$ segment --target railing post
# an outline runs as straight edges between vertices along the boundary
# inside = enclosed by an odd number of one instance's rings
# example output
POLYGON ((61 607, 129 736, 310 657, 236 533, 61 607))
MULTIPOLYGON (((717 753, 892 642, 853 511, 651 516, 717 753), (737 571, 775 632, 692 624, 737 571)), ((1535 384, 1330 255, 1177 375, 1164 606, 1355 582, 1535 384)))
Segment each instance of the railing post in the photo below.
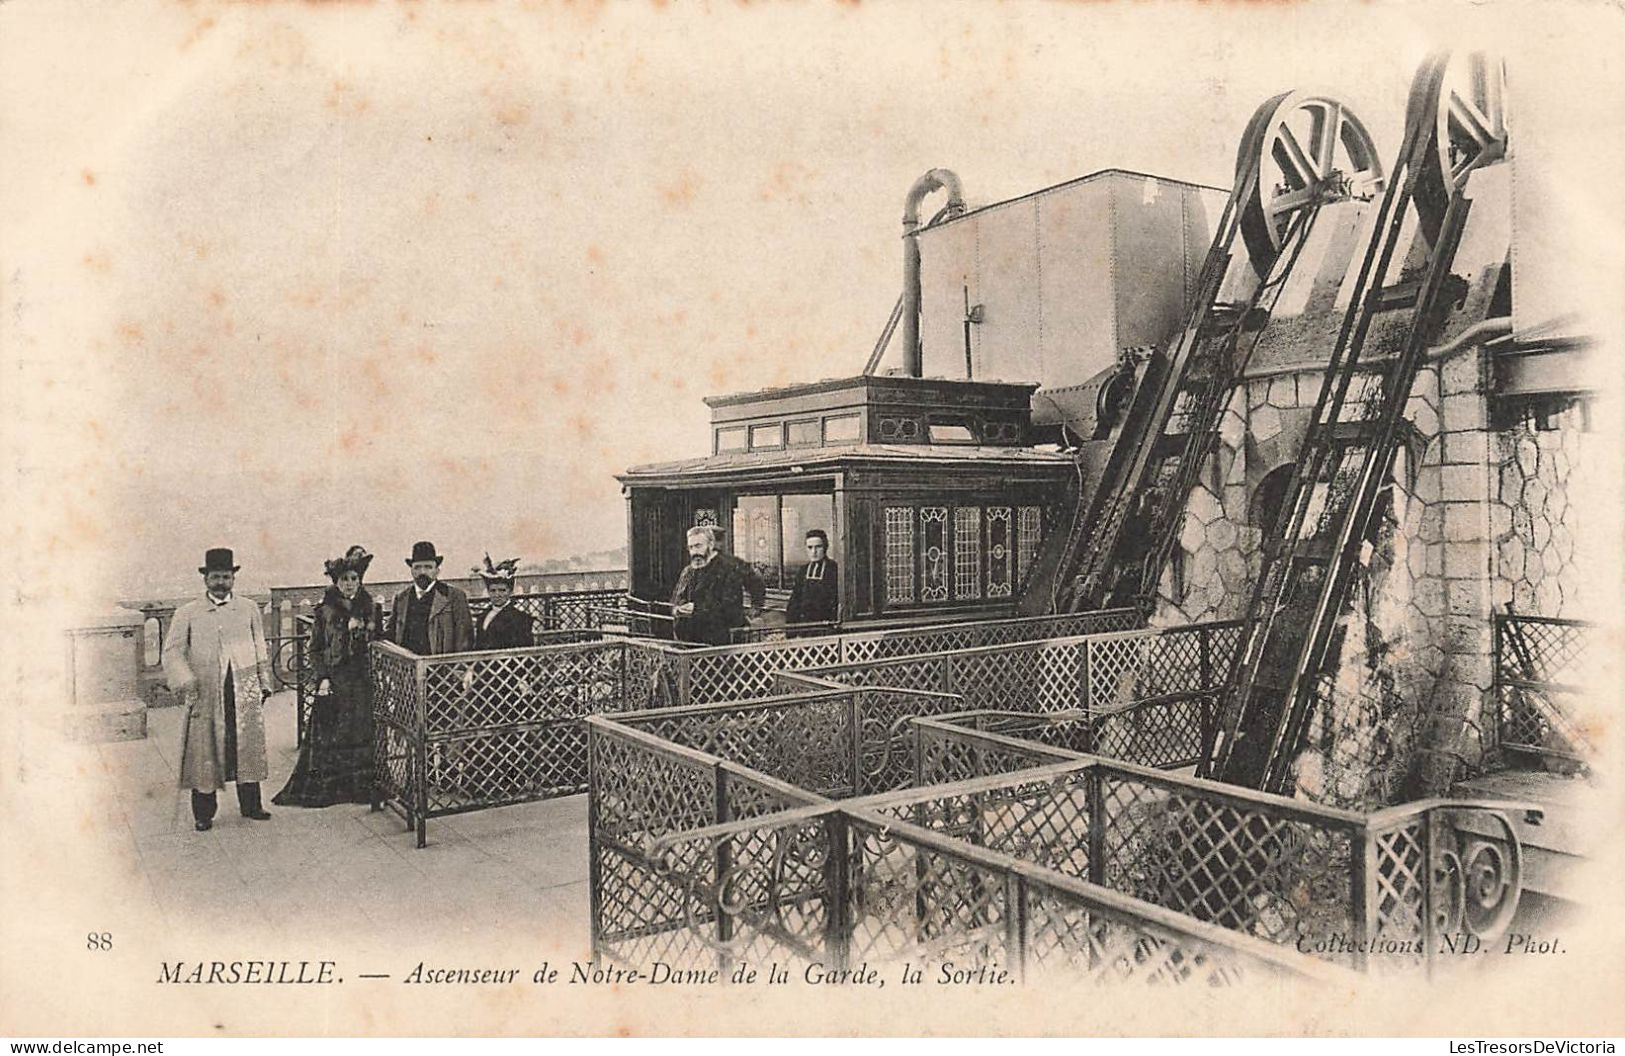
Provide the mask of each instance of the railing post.
POLYGON ((824 815, 830 846, 826 867, 827 889, 829 901, 826 916, 826 946, 834 968, 840 970, 848 968, 850 959, 850 939, 854 928, 851 893, 854 852, 851 846, 851 831, 848 817, 838 809, 824 815))
MULTIPOLYGON (((1359 847, 1359 855, 1351 870, 1351 924, 1355 933, 1354 967, 1363 973, 1369 965, 1369 946, 1377 931, 1377 909, 1373 895, 1377 890, 1377 839, 1368 824, 1361 824, 1356 832, 1351 833, 1351 842, 1359 847)), ((1424 915, 1426 910, 1426 890, 1424 886, 1424 915)))
POLYGON ((588 816, 590 927, 591 959, 595 965, 601 961, 602 916, 602 875, 600 857, 598 816, 600 779, 598 771, 597 752, 599 735, 591 724, 587 724, 588 786, 588 816))
POLYGON ((1100 765, 1090 766, 1086 780, 1086 793, 1089 816, 1087 873, 1089 882, 1105 887, 1105 840, 1107 820, 1105 816, 1103 778, 1100 765))
MULTIPOLYGON (((714 889, 717 914, 717 941, 726 946, 734 937, 734 921, 724 908, 725 896, 724 883, 732 864, 732 837, 724 836, 717 839, 714 860, 714 889)), ((727 797, 727 773, 720 761, 712 766, 714 794, 713 819, 717 825, 730 820, 727 797)), ((719 973, 726 976, 730 966, 728 951, 719 948, 716 952, 719 973)))
POLYGON ((914 725, 914 731, 913 788, 921 788, 925 786, 924 775, 924 766, 929 744, 934 743, 931 739, 935 736, 931 727, 921 727, 914 725))
POLYGON ((1199 700, 1199 740, 1197 764, 1200 776, 1200 768, 1205 768, 1206 760, 1211 752, 1216 724, 1215 715, 1218 697, 1216 692, 1203 693, 1199 700))
POLYGON ((1497 759, 1505 741, 1503 691, 1503 651, 1504 616, 1491 609, 1492 643, 1491 700, 1493 711, 1493 726, 1497 759))
POLYGON ((1211 628, 1204 628, 1198 633, 1199 645, 1199 670, 1198 675, 1199 681, 1198 688, 1203 689, 1209 688, 1211 684, 1211 628))
POLYGON ((1080 706, 1087 710, 1093 710, 1094 704, 1091 689, 1092 656, 1094 651, 1094 639, 1084 639, 1080 665, 1080 685, 1079 694, 1080 706))
POLYGON ((414 808, 409 811, 409 820, 415 822, 416 836, 416 846, 421 849, 426 846, 426 816, 428 808, 427 717, 426 682, 426 664, 422 657, 414 657, 414 680, 416 704, 414 718, 416 739, 414 768, 416 772, 413 792, 414 808))
MULTIPOLYGON (((1421 815, 1422 859, 1418 880, 1421 888, 1420 910, 1424 965, 1427 974, 1431 979, 1436 967, 1436 956, 1438 952, 1438 937, 1435 933, 1435 921, 1432 913, 1435 851, 1439 835, 1438 828, 1439 820, 1437 811, 1427 810, 1421 815)), ((1459 878, 1464 888, 1469 881, 1465 873, 1459 878)))
POLYGON ((1027 944, 1027 887, 1021 877, 1013 871, 1007 871, 1004 876, 1006 911, 1006 931, 1007 961, 1018 982, 1025 981, 1027 944))
POLYGON ((862 696, 867 690, 855 689, 848 694, 848 703, 847 712, 850 726, 848 739, 850 760, 850 776, 852 792, 854 796, 865 794, 868 790, 863 787, 863 773, 862 696))

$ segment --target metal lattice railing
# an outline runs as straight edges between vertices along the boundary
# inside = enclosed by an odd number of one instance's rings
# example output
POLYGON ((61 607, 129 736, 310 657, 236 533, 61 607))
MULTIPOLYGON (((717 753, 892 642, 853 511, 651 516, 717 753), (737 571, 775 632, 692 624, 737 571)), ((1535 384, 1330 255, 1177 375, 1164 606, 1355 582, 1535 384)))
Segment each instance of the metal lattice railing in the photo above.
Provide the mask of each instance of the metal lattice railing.
POLYGON ((1083 710, 1104 714, 1132 703, 1141 706, 1101 732, 1114 737, 1150 737, 1162 740, 1161 754, 1193 760, 1200 758, 1204 716, 1210 718, 1211 706, 1200 701, 1219 689, 1240 638, 1241 625, 1235 621, 1221 621, 1171 629, 1145 629, 1010 643, 911 656, 805 668, 805 673, 845 684, 949 693, 962 697, 970 708, 1043 713, 1083 710), (1145 706, 1155 699, 1159 707, 1145 706))
POLYGON ((1493 623, 1494 685, 1498 738, 1501 748, 1561 757, 1583 762, 1592 756, 1592 747, 1575 720, 1576 706, 1581 699, 1595 627, 1583 621, 1509 613, 1495 613, 1493 623))
POLYGON ((421 657, 386 642, 374 643, 371 654, 377 759, 383 760, 374 804, 396 808, 417 832, 420 847, 425 841, 428 818, 586 790, 588 777, 586 734, 580 720, 589 714, 629 710, 644 703, 627 679, 627 642, 616 640, 421 657))
MULTIPOLYGON (((1116 611, 886 631, 707 648, 643 638, 604 637, 592 629, 546 631, 592 640, 518 649, 417 657, 390 643, 376 643, 372 655, 376 715, 375 748, 382 763, 374 802, 399 811, 424 845, 428 818, 584 791, 588 780, 587 743, 581 720, 586 716, 713 701, 752 700, 770 695, 782 672, 837 661, 854 650, 903 652, 980 637, 1031 637, 1056 628, 1117 627, 1134 614, 1116 611)), ((858 694, 851 726, 867 735, 842 795, 900 786, 911 776, 913 751, 908 716, 964 709, 961 699, 924 700, 895 691, 858 694)), ((532 596, 527 600, 560 608, 570 601, 590 617, 595 592, 532 596)), ((804 743, 786 746, 784 758, 812 759, 804 743)))
POLYGON ((1130 608, 1070 614, 871 630, 812 637, 798 637, 666 652, 669 680, 678 695, 672 703, 707 703, 723 700, 753 699, 770 692, 776 673, 866 663, 879 659, 931 654, 1123 630, 1138 626, 1139 614, 1130 608))
MULTIPOLYGON (((611 885, 623 888, 595 920, 595 953, 602 959, 638 964, 657 956, 671 965, 719 979, 740 963, 776 963, 799 969, 816 965, 827 971, 905 961, 918 971, 994 972, 991 981, 1020 980, 1059 969, 1103 982, 1215 984, 1263 974, 1331 982, 1341 977, 1335 966, 1130 899, 1090 883, 895 817, 825 803, 664 836, 618 865, 611 885), (650 926, 649 921, 682 921, 678 927, 650 926)), ((621 736, 607 723, 593 732, 608 739, 621 736)))
POLYGON ((740 764, 818 795, 834 798, 852 796, 856 787, 853 692, 843 688, 791 695, 766 697, 758 700, 672 708, 630 713, 618 717, 619 723, 682 746, 740 764))
MULTIPOLYGON (((529 594, 515 593, 510 603, 517 609, 534 617, 539 645, 548 632, 599 631, 603 622, 601 611, 613 609, 625 603, 627 590, 617 588, 600 590, 560 591, 529 594)), ((470 609, 477 621, 489 607, 489 602, 483 598, 471 598, 470 609)))
POLYGON ((1001 811, 1044 837, 1006 840, 1000 848, 1063 872, 1076 873, 1125 894, 1221 926, 1347 964, 1404 964, 1439 957, 1441 936, 1465 932, 1489 937, 1504 929, 1516 907, 1521 874, 1520 847, 1507 816, 1528 807, 1425 800, 1372 814, 1354 813, 1108 760, 978 729, 1028 717, 969 713, 919 722, 921 798, 892 797, 891 811, 924 810, 913 819, 937 829, 975 821, 959 834, 982 844, 1018 827, 1001 822, 1001 811), (1074 784, 1033 782, 1023 770, 1042 765, 1045 756, 1091 763, 1090 817, 1082 813, 1074 784), (927 784, 957 781, 974 794, 975 810, 955 788, 927 784))
MULTIPOLYGON (((1518 842, 1503 809, 1430 800, 1374 815, 1355 814, 1101 758, 1061 746, 1098 736, 1100 716, 967 713, 914 719, 914 788, 835 802, 751 768, 762 760, 794 776, 784 744, 839 743, 852 756, 800 769, 834 793, 865 754, 864 724, 839 713, 862 708, 863 691, 842 691, 804 673, 779 675, 776 699, 592 718, 594 947, 600 957, 637 962, 654 956, 716 972, 749 959, 842 966, 868 959, 1006 966, 1018 976, 1058 965, 1099 978, 1218 982, 1261 971, 1324 977, 1344 965, 1432 963, 1446 928, 1490 935, 1508 922, 1520 887, 1518 842)), ((918 696, 921 706, 952 704, 953 697, 918 696)))

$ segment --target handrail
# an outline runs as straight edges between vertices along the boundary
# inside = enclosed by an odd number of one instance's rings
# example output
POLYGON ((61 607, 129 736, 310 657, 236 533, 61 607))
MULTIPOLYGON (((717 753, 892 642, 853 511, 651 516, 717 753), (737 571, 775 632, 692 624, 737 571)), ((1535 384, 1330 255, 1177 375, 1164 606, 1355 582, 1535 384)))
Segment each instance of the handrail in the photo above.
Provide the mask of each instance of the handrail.
MULTIPOLYGON (((998 628, 1014 625, 1038 625, 1045 622, 1058 622, 1091 616, 1110 617, 1137 615, 1136 610, 1124 607, 1075 613, 1002 618, 997 620, 970 620, 947 623, 921 624, 870 630, 849 630, 839 634, 793 639, 783 642, 744 643, 734 645, 702 646, 693 652, 696 657, 727 656, 763 647, 804 647, 834 640, 856 641, 885 640, 971 629, 998 628)), ((1129 633, 1101 631, 1073 637, 1086 637, 1095 634, 1114 634, 1129 633)), ((1060 639, 1032 639, 1029 641, 1056 641, 1060 639)), ((991 646, 970 648, 997 648, 991 646)))
POLYGON ((682 705, 617 712, 614 717, 616 723, 631 723, 657 720, 677 715, 699 715, 730 711, 767 710, 785 705, 848 698, 855 691, 854 687, 843 686, 838 689, 822 690, 745 700, 722 701, 692 705, 682 705))

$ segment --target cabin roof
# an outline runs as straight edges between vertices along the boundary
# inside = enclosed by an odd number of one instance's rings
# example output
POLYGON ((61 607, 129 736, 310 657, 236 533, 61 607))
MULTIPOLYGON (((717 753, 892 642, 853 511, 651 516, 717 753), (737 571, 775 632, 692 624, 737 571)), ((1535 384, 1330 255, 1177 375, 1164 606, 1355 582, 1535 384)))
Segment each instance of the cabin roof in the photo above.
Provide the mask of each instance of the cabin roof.
POLYGON ((840 446, 783 449, 770 451, 727 453, 631 467, 616 478, 626 484, 652 484, 677 478, 802 467, 832 468, 842 464, 913 466, 1068 466, 1073 458, 1063 452, 1014 447, 957 445, 852 444, 840 446))

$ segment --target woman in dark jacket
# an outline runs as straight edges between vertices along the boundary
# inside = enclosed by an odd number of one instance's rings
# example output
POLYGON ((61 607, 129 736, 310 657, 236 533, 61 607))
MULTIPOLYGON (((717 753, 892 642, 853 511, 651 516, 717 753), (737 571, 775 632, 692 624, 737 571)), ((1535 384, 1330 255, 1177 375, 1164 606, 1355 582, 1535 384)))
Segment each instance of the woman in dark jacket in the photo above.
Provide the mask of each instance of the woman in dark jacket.
POLYGON ((368 644, 378 636, 379 627, 374 601, 361 582, 373 556, 355 545, 341 558, 325 562, 325 570, 332 582, 315 614, 310 645, 310 665, 318 683, 308 731, 292 776, 273 802, 286 806, 322 807, 338 803, 365 803, 371 799, 373 756, 372 694, 368 664, 368 644))

